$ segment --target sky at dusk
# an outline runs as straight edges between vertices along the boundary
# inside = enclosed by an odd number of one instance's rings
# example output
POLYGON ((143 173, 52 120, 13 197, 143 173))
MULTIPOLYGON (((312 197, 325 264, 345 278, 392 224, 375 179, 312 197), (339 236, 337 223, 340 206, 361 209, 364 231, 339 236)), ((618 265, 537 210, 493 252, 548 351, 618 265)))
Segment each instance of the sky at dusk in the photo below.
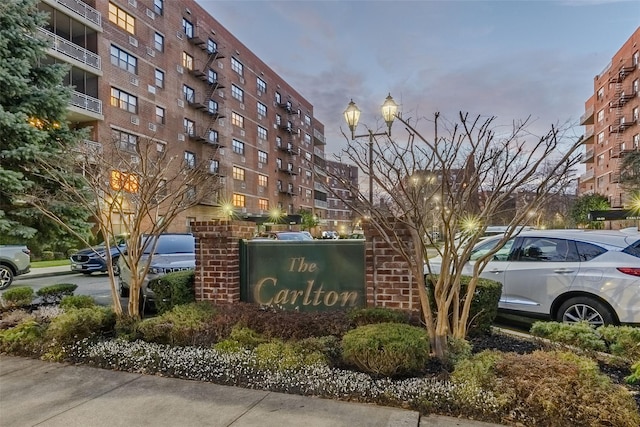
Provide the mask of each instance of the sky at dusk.
MULTIPOLYGON (((577 123, 584 112, 584 103, 593 93, 593 78, 604 70, 615 54, 640 25, 640 1, 591 0, 503 1, 295 1, 197 0, 207 11, 314 106, 314 116, 325 124, 326 153, 337 153, 346 143, 339 129, 348 130, 342 114, 352 97, 362 111, 358 132, 366 132, 364 124, 374 129, 382 124, 379 107, 389 92, 401 106, 403 117, 432 118, 436 110, 445 118, 456 120, 459 111, 497 117, 497 123, 506 125, 531 116, 534 124, 531 130, 542 135, 553 123, 575 123, 575 136, 585 132, 577 123)), ((394 128, 394 133, 400 137, 404 130, 394 128)))

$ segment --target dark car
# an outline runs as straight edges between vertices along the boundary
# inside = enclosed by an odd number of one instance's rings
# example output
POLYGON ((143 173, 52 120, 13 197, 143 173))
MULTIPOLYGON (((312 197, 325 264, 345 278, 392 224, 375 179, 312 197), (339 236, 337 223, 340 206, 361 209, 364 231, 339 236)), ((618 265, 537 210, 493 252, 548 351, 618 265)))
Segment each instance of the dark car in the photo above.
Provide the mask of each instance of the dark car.
MULTIPOLYGON (((141 302, 145 305, 153 305, 154 299, 153 291, 147 286, 150 281, 167 273, 178 271, 195 269, 195 239, 193 235, 188 233, 166 233, 158 235, 145 235, 141 237, 144 243, 144 249, 139 266, 143 266, 151 259, 148 272, 141 285, 141 302), (155 251, 153 249, 156 238, 155 251)), ((121 297, 128 297, 130 292, 130 285, 132 274, 123 257, 119 263, 121 273, 119 277, 119 292, 121 297)))
MULTIPOLYGON (((88 275, 95 272, 105 272, 108 270, 107 265, 107 247, 104 242, 95 247, 83 249, 71 255, 71 270, 77 272, 83 273, 88 275)), ((109 246, 114 273, 118 276, 119 272, 118 260, 120 255, 126 248, 125 236, 117 236, 109 246)))

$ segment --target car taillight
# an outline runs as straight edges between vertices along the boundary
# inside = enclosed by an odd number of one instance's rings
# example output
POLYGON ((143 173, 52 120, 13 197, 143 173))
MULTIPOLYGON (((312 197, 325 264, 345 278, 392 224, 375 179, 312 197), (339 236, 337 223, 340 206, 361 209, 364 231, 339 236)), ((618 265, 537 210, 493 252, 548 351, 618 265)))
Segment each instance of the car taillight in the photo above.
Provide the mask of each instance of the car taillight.
POLYGON ((625 274, 636 276, 639 276, 640 278, 640 268, 630 267, 617 267, 617 270, 625 274))
POLYGON ((21 250, 23 251, 22 252, 28 255, 30 255, 30 250, 26 248, 21 250))

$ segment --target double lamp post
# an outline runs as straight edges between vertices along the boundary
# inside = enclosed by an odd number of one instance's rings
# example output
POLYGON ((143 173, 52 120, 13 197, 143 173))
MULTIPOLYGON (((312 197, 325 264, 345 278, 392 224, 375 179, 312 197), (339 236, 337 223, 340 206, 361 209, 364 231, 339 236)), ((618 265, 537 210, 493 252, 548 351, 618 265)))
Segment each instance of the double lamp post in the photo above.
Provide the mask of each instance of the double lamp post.
POLYGON ((375 133, 369 128, 367 134, 355 135, 355 131, 360 117, 361 112, 352 99, 344 112, 345 119, 351 132, 351 137, 352 141, 358 138, 368 137, 369 151, 368 161, 369 165, 369 203, 371 208, 373 208, 373 147, 374 137, 379 136, 391 136, 391 128, 398 111, 398 105, 389 94, 381 107, 382 114, 383 118, 387 125, 389 131, 375 133))

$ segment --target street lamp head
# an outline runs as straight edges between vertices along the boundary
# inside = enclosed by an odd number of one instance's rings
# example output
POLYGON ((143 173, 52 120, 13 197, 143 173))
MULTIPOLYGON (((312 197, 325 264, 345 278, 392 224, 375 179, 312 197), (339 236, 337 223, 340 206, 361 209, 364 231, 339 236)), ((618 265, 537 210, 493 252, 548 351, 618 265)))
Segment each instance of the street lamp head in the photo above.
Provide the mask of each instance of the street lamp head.
POLYGON ((351 131, 352 136, 352 140, 355 139, 354 135, 359 119, 360 115, 360 111, 356 104, 351 100, 347 108, 344 112, 344 117, 351 131))
POLYGON ((392 124, 397 114, 398 109, 398 105, 393 99, 389 93, 385 101, 381 107, 383 119, 384 119, 388 127, 388 133, 390 137, 391 131, 392 124))

